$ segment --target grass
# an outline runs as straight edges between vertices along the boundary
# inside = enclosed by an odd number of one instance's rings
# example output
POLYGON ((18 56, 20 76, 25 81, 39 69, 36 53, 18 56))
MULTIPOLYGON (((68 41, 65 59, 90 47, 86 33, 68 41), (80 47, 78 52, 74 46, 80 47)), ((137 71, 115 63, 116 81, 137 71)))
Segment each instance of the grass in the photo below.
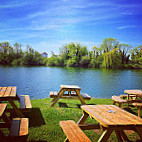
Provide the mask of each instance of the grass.
MULTIPOLYGON (((27 141, 32 142, 39 142, 37 141, 46 142, 63 142, 65 139, 66 138, 64 134, 59 125, 59 122, 62 120, 74 120, 76 123, 82 115, 82 111, 80 108, 80 101, 78 100, 60 100, 54 107, 50 107, 51 103, 51 99, 47 98, 45 99, 34 100, 30 101, 32 102, 33 110, 28 113, 26 113, 26 117, 29 117, 29 125, 30 123, 29 130, 29 135, 27 141)), ((84 131, 87 136, 94 142, 96 142, 99 138, 102 132, 100 131, 102 130, 90 130, 88 131, 84 131)), ((91 99, 90 101, 86 101, 87 104, 92 104, 96 105, 99 104, 103 104, 107 105, 112 104, 112 100, 110 99, 91 99)), ((126 133, 131 140, 134 141, 139 138, 136 133, 135 133, 131 131, 127 131, 126 133)), ((110 142, 113 141, 111 142, 117 141, 116 138, 115 133, 112 133, 111 137, 109 139, 110 142)), ((98 122, 93 119, 91 119, 88 116, 87 123, 96 123, 98 122)), ((133 108, 128 111, 130 111, 136 115, 137 115, 137 109, 135 108, 133 108)))

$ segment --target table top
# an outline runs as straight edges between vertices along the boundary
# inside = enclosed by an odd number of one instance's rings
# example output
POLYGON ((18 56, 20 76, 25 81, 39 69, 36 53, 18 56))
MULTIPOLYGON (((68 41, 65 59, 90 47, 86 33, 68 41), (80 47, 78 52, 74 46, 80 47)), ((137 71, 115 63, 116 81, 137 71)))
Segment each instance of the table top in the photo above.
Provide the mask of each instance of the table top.
POLYGON ((12 97, 16 97, 16 86, 11 86, 13 87, 0 87, 0 98, 7 98, 12 97))
POLYGON ((6 103, 2 103, 1 105, 0 103, 0 118, 3 114, 3 113, 5 110, 7 106, 7 104, 6 103))
POLYGON ((142 97, 142 90, 124 90, 124 93, 131 95, 136 95, 140 97, 142 97))
POLYGON ((142 126, 142 119, 137 116, 134 115, 114 105, 84 105, 80 107, 82 108, 82 110, 89 114, 89 115, 95 119, 102 125, 105 127, 110 127, 127 126, 125 127, 130 126, 142 126))
POLYGON ((63 89, 77 89, 81 90, 81 88, 79 86, 75 85, 60 85, 60 88, 63 89))

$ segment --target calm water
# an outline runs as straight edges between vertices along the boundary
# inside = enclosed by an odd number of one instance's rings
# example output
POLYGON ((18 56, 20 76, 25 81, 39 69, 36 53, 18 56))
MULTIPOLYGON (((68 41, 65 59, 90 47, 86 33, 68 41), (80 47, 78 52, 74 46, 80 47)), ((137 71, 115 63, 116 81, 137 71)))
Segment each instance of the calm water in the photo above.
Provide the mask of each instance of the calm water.
POLYGON ((100 98, 111 98, 112 95, 118 95, 123 93, 125 88, 126 89, 142 89, 142 70, 114 70, 98 69, 94 69, 72 68, 68 68, 48 67, 0 67, 0 86, 17 86, 18 95, 19 94, 29 94, 32 99, 44 98, 49 97, 49 91, 53 91, 55 90, 59 91, 60 87, 60 84, 71 84, 80 86, 83 89, 80 91, 88 93, 91 97, 100 98))

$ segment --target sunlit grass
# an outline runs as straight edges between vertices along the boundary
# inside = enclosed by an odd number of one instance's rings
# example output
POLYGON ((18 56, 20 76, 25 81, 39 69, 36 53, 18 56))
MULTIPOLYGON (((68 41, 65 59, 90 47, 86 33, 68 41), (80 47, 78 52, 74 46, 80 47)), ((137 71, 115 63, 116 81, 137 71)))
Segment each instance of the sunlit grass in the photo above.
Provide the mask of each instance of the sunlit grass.
MULTIPOLYGON (((83 114, 81 109, 80 108, 80 101, 78 100, 60 100, 54 107, 50 107, 51 103, 51 99, 47 98, 45 99, 33 100, 31 101, 33 108, 31 112, 26 113, 26 117, 29 117, 30 122, 29 131, 28 142, 35 141, 40 141, 45 142, 43 141, 50 142, 62 142, 64 141, 66 137, 59 125, 59 122, 63 120, 73 120, 76 122, 79 120, 82 115, 83 114)), ((96 142, 99 138, 101 135, 102 131, 100 130, 88 130, 83 132, 94 142, 96 142)), ((87 104, 95 104, 93 105, 101 104, 110 105, 112 104, 112 100, 110 99, 91 99, 90 101, 86 101, 87 104)), ((134 141, 139 138, 136 133, 132 132, 125 133, 129 136, 130 140, 134 141)), ((117 141, 114 131, 109 139, 109 141, 113 142, 116 141, 117 141)), ((94 120, 89 117, 88 118, 86 122, 89 123, 96 123, 98 122, 94 120)), ((132 112, 136 115, 137 115, 137 110, 136 108, 132 108, 131 111, 132 112)))

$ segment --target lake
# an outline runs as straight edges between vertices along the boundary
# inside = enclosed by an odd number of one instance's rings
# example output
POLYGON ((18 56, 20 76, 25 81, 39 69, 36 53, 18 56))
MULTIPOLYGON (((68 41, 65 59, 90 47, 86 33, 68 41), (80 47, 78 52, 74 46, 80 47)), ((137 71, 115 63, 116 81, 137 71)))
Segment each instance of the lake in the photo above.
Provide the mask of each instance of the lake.
POLYGON ((81 92, 85 92, 91 96, 91 97, 98 98, 111 98, 112 95, 118 95, 123 94, 125 89, 142 89, 142 70, 119 70, 97 69, 76 68, 56 67, 0 67, 0 86, 17 86, 17 92, 19 95, 22 94, 29 94, 31 98, 32 99, 36 99, 49 97, 49 92, 52 91, 59 91, 60 87, 60 84, 64 84, 77 85, 81 87, 82 88, 81 92))

